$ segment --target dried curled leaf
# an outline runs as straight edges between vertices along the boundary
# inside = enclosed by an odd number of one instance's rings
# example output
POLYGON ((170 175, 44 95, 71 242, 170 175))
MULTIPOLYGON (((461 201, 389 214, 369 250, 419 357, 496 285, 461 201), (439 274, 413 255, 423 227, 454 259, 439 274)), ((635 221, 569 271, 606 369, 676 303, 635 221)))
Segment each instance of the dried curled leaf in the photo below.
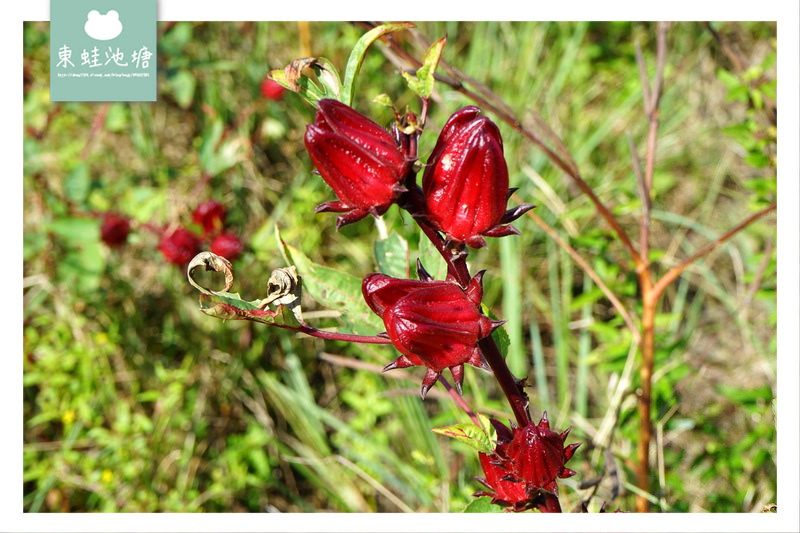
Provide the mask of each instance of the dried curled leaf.
POLYGON ((263 309, 270 305, 282 305, 290 308, 297 318, 302 321, 300 304, 301 296, 301 289, 300 278, 297 273, 295 266, 274 269, 267 283, 268 296, 258 304, 258 309, 263 309))
POLYGON ((274 270, 267 284, 268 293, 266 298, 252 301, 244 301, 238 294, 228 292, 233 284, 233 269, 231 263, 226 259, 210 252, 203 252, 194 257, 186 270, 189 283, 201 292, 200 301, 200 310, 206 314, 225 320, 249 320, 291 329, 303 329, 303 325, 300 305, 302 288, 300 278, 297 274, 294 266, 274 270), (195 270, 200 268, 225 274, 225 286, 223 291, 214 291, 198 284, 194 277, 195 270), (268 309, 269 304, 275 306, 274 310, 268 309))
POLYGON ((319 100, 326 98, 340 99, 342 87, 338 72, 333 64, 327 59, 323 57, 306 57, 294 60, 282 69, 275 69, 269 72, 269 78, 286 88, 299 94, 309 102, 316 107, 319 100), (308 69, 312 70, 316 77, 316 82, 305 74, 308 69))
POLYGON ((192 259, 187 268, 187 277, 190 284, 205 294, 211 294, 216 292, 201 286, 195 282, 193 275, 196 269, 202 267, 207 271, 214 271, 224 273, 225 277, 225 286, 222 292, 228 292, 232 286, 234 277, 232 264, 225 258, 209 252, 201 252, 192 259))

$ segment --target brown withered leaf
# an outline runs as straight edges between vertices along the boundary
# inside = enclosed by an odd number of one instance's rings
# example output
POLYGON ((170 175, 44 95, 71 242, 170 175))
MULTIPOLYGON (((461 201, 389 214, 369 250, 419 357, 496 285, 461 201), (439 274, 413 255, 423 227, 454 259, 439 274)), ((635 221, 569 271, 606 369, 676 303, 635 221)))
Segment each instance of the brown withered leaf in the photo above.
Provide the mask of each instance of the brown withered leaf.
POLYGON ((210 252, 201 252, 188 264, 187 275, 190 284, 201 292, 200 301, 200 308, 203 313, 225 320, 249 320, 291 329, 302 329, 302 317, 300 304, 302 288, 301 281, 294 266, 274 270, 271 275, 267 284, 267 294, 266 298, 249 301, 244 300, 236 293, 228 292, 233 284, 233 269, 231 263, 226 259, 210 252), (225 274, 225 288, 221 291, 215 291, 199 285, 194 277, 194 271, 199 268, 225 274), (275 309, 268 309, 271 304, 275 309))

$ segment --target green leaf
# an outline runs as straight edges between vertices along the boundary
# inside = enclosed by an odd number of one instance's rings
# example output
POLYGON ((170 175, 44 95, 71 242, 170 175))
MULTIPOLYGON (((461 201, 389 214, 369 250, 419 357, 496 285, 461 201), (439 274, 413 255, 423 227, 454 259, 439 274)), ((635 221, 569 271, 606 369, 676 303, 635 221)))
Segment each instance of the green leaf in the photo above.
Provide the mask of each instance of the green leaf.
MULTIPOLYGON (((511 343, 510 338, 504 327, 500 326, 494 330, 491 335, 497 345, 500 352, 505 358, 508 353, 508 349, 511 343)), ((494 320, 498 320, 498 318, 483 302, 481 305, 483 313, 491 319, 494 320)))
POLYGON ((417 71, 415 77, 405 72, 401 73, 407 81, 410 89, 423 98, 429 98, 433 89, 435 71, 440 60, 443 49, 446 43, 446 37, 442 37, 434 43, 429 48, 423 58, 423 64, 417 71))
POLYGON ((763 153, 754 151, 749 153, 748 155, 744 157, 744 162, 756 168, 763 168, 769 165, 770 161, 769 157, 763 153))
POLYGON ((99 237, 99 221, 95 219, 79 218, 65 218, 63 219, 58 219, 46 224, 45 229, 58 237, 71 244, 79 244, 84 242, 97 241, 99 237))
POLYGON ((99 286, 105 267, 105 257, 103 248, 95 235, 93 239, 80 243, 72 243, 75 248, 68 251, 58 264, 58 278, 64 283, 70 286, 79 293, 90 293, 96 291, 99 286))
POLYGON ((447 273, 447 265, 446 263, 436 248, 427 237, 424 232, 420 230, 417 250, 418 258, 426 270, 434 279, 441 280, 445 280, 447 273))
POLYGON ((729 90, 727 98, 732 101, 738 101, 746 103, 748 100, 748 88, 745 86, 739 86, 729 90))
POLYGON ((385 34, 402 30, 414 27, 412 23, 396 23, 377 26, 365 34, 359 39, 351 52, 346 66, 341 97, 341 101, 347 105, 351 105, 353 99, 354 91, 355 79, 362 64, 367 50, 372 43, 385 34))
POLYGON ((570 305, 570 311, 575 312, 580 311, 584 306, 593 304, 604 297, 602 290, 594 285, 591 289, 576 296, 572 301, 570 305))
POLYGON ((181 108, 186 109, 191 105, 194 97, 196 86, 196 80, 193 74, 187 70, 182 69, 175 73, 169 80, 169 86, 177 103, 181 108))
POLYGON ((129 109, 125 103, 115 102, 109 106, 107 116, 106 114, 105 127, 107 131, 118 132, 126 131, 129 126, 130 114, 129 109))
POLYGON ((454 438, 459 441, 482 453, 490 454, 494 451, 492 429, 489 420, 486 416, 478 414, 478 418, 483 427, 479 427, 471 422, 457 424, 431 429, 435 433, 454 438))
POLYGON ((374 314, 364 301, 361 290, 362 278, 324 266, 314 263, 299 249, 284 242, 276 227, 276 234, 279 246, 288 263, 295 266, 298 274, 302 277, 304 289, 307 295, 326 308, 340 312, 340 320, 351 329, 353 333, 362 334, 373 334, 377 331, 383 331, 384 325, 378 316, 374 314))
POLYGON ((64 190, 67 198, 77 203, 82 203, 86 198, 91 187, 91 179, 86 162, 79 162, 66 177, 64 183, 64 190))
POLYGON ((373 102, 382 106, 392 108, 394 107, 391 97, 387 93, 382 93, 373 98, 373 102))
POLYGON ((742 86, 742 82, 737 76, 730 72, 722 69, 718 69, 716 74, 718 79, 727 87, 729 91, 742 86))
POLYGON ((26 231, 23 232, 23 261, 29 261, 48 246, 48 242, 46 237, 43 233, 36 231, 26 231))
POLYGON ((749 93, 752 104, 754 108, 759 110, 763 109, 764 102, 763 101, 763 96, 761 92, 757 90, 750 90, 749 93))
POLYGON ((715 387, 717 392, 734 402, 742 405, 755 404, 759 401, 766 402, 772 399, 772 389, 768 386, 764 386, 752 389, 738 388, 725 385, 719 385, 715 387))
POLYGON ((381 240, 375 241, 374 252, 378 267, 381 273, 397 278, 406 279, 409 275, 409 260, 408 243, 404 238, 395 233, 391 233, 388 238, 381 240))
POLYGON ((209 175, 216 176, 247 158, 247 143, 237 135, 231 136, 227 141, 221 142, 224 131, 224 123, 220 120, 215 120, 203 135, 199 153, 200 164, 209 175))
POLYGON ((161 36, 159 36, 158 43, 159 51, 164 51, 164 57, 171 58, 177 56, 179 57, 184 56, 183 49, 192 39, 193 35, 193 28, 191 22, 182 21, 176 23, 166 32, 161 36))
POLYGON ((754 131, 749 122, 742 123, 729 126, 722 129, 722 132, 729 136, 741 144, 746 147, 752 146, 754 143, 754 131))
POLYGON ((168 200, 166 190, 155 187, 142 186, 127 189, 119 202, 123 212, 132 213, 135 219, 141 222, 146 223, 156 216, 159 211, 163 209, 168 200))
POLYGON ((472 500, 471 502, 466 505, 462 512, 465 513, 500 513, 504 512, 502 507, 492 503, 492 498, 489 496, 482 496, 472 500))
POLYGON ((326 98, 341 99, 342 84, 337 70, 331 61, 323 57, 320 57, 311 65, 321 85, 326 98))

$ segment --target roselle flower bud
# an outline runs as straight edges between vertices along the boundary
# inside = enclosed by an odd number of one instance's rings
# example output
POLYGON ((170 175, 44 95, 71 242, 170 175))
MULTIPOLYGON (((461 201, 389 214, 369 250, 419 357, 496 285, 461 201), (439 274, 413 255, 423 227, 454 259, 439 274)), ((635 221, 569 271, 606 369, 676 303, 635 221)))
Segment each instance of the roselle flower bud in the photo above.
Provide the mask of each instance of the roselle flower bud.
POLYGON ((497 237, 519 233, 514 227, 506 225, 534 206, 525 204, 507 211, 506 206, 508 198, 513 191, 509 189, 508 169, 504 158, 502 140, 499 129, 490 119, 481 115, 478 107, 468 106, 454 113, 445 124, 427 164, 423 177, 422 187, 426 200, 429 220, 455 242, 463 242, 474 248, 484 247, 486 243, 482 236, 497 237))
POLYGON ((315 212, 329 211, 343 213, 337 220, 337 228, 364 218, 367 214, 382 215, 405 189, 401 184, 409 164, 389 131, 342 103, 331 99, 321 99, 318 104, 318 110, 313 124, 307 126, 305 144, 313 163, 322 177, 338 197, 337 201, 326 202, 316 207, 315 212))
POLYGON ((201 243, 198 237, 193 233, 187 229, 180 227, 169 233, 164 233, 158 247, 165 259, 172 264, 181 265, 187 264, 200 250, 201 243))
POLYGON ((242 252, 244 248, 242 243, 236 235, 229 233, 224 233, 215 237, 210 244, 210 249, 212 253, 226 258, 231 261, 235 260, 242 252))
POLYGON ((514 432, 514 437, 508 446, 507 453, 512 466, 513 477, 524 481, 530 487, 536 487, 552 492, 556 492, 556 479, 569 477, 577 473, 565 467, 565 463, 571 458, 575 449, 581 444, 571 444, 565 448, 564 443, 570 430, 568 429, 561 433, 555 433, 551 429, 545 412, 538 425, 531 423, 523 428, 517 428, 514 432))
POLYGON ((210 235, 219 233, 224 228, 225 208, 219 203, 213 200, 211 200, 198 205, 195 209, 192 216, 194 222, 202 226, 205 234, 210 235))
POLYGON ((260 84, 260 91, 263 97, 269 100, 279 100, 283 95, 286 89, 281 85, 275 81, 266 77, 260 84))
POLYGON ((121 246, 126 242, 130 231, 130 221, 126 218, 113 213, 104 213, 102 223, 100 230, 101 240, 108 246, 112 248, 121 246))
POLYGON ((545 412, 537 425, 532 422, 521 428, 512 425, 511 429, 494 420, 492 422, 497 432, 497 446, 491 455, 480 453, 479 458, 486 477, 478 480, 493 492, 479 491, 476 496, 489 495, 494 503, 507 507, 514 511, 536 508, 543 512, 561 512, 557 497, 557 479, 569 477, 577 473, 564 465, 573 455, 581 443, 574 443, 564 447, 564 443, 569 433, 569 429, 559 433, 552 432, 545 412))
POLYGON ((427 370, 421 388, 421 397, 425 397, 444 369, 450 369, 459 392, 463 381, 463 365, 467 363, 483 368, 488 368, 482 359, 477 343, 502 323, 493 321, 482 314, 479 307, 482 294, 481 281, 482 273, 473 278, 466 290, 454 282, 428 279, 416 280, 398 279, 376 273, 367 276, 362 283, 362 291, 366 301, 373 311, 383 319, 388 337, 402 355, 383 369, 388 370, 413 366, 425 366, 427 370))

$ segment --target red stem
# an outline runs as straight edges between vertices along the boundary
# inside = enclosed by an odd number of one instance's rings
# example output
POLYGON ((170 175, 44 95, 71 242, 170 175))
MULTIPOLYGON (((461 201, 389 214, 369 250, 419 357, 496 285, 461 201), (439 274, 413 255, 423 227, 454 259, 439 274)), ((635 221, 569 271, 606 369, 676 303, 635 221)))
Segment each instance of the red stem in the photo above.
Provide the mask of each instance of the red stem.
POLYGON ((340 341, 373 344, 391 344, 391 340, 385 337, 379 336, 367 336, 324 331, 315 328, 303 322, 300 328, 288 328, 305 334, 310 336, 328 340, 335 340, 340 341))
MULTIPOLYGON (((471 278, 466 261, 468 251, 463 244, 454 245, 446 241, 425 215, 426 210, 423 193, 416 183, 416 175, 412 168, 405 181, 408 191, 399 198, 398 205, 410 213, 421 229, 434 245, 448 265, 448 274, 454 278, 462 287, 467 287, 471 278)), ((531 422, 528 410, 528 399, 518 380, 511 373, 497 345, 492 337, 488 336, 481 340, 478 345, 486 361, 493 373, 508 401, 518 424, 522 428, 531 422)), ((416 159, 416 153, 409 155, 416 159)))

